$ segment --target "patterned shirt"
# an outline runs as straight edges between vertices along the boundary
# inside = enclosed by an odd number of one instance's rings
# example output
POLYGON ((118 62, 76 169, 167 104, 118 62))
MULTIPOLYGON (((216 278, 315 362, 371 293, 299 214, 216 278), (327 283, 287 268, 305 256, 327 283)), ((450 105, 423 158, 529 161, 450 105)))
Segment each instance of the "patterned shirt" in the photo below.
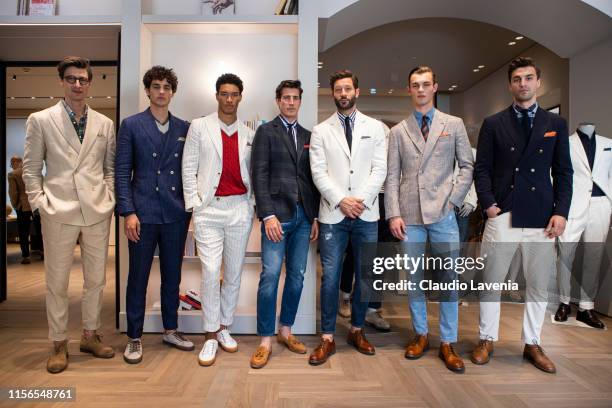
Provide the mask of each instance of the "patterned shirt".
POLYGON ((87 121, 88 107, 89 106, 85 105, 84 113, 78 122, 76 119, 76 113, 72 111, 72 110, 64 100, 63 105, 67 112, 76 132, 80 142, 83 143, 84 138, 86 129, 87 121))

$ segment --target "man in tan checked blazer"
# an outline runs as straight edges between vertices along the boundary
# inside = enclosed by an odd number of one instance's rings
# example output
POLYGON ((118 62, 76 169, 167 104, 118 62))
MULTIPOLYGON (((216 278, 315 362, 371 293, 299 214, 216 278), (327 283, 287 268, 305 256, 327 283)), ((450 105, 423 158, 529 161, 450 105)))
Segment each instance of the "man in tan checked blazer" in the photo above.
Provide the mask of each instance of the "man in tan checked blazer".
POLYGON ((82 304, 83 333, 81 337, 80 350, 101 358, 111 358, 114 354, 113 348, 103 345, 99 332, 102 294, 104 286, 110 222, 115 203, 114 188, 115 135, 113 121, 88 107, 85 103, 93 75, 87 59, 79 57, 66 57, 58 66, 60 82, 65 94, 64 100, 49 108, 31 115, 26 124, 26 137, 23 170, 23 177, 31 208, 40 210, 45 251, 45 268, 47 289, 46 302, 49 327, 49 337, 54 343, 54 349, 47 363, 47 371, 54 373, 62 372, 68 365, 67 332, 69 299, 68 286, 75 245, 78 239, 80 245, 84 280, 82 304), (43 165, 46 165, 46 175, 42 175, 43 165))
MULTIPOLYGON (((415 111, 392 129, 389 137, 388 158, 388 170, 385 188, 385 207, 391 233, 402 242, 403 251, 415 259, 424 256, 427 240, 431 243, 432 253, 444 257, 457 257, 459 253, 459 233, 454 209, 461 206, 471 185, 474 159, 465 127, 461 119, 441 112, 434 108, 433 99, 438 86, 434 72, 428 67, 417 67, 408 74, 409 93, 415 111), (459 169, 458 174, 454 177, 455 161, 459 169)), ((457 341, 458 312, 457 291, 447 290, 440 299, 440 348, 439 355, 449 370, 460 373, 466 369, 461 359, 455 352, 451 344, 457 341)), ((409 291, 409 302, 415 336, 406 349, 405 357, 409 359, 419 359, 429 347, 426 301, 419 284, 423 279, 423 267, 417 267, 410 271, 410 280, 416 283, 416 290, 409 291)), ((440 273, 441 282, 450 282, 458 278, 454 270, 445 270, 440 273)))

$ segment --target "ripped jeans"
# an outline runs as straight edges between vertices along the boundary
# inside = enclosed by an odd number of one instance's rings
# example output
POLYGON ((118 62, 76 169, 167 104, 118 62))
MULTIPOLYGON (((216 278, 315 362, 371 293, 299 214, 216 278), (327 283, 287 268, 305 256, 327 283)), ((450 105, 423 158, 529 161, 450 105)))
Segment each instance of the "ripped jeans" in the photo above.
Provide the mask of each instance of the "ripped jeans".
POLYGON ((265 230, 265 223, 261 222, 262 269, 257 296, 257 335, 262 336, 273 336, 275 331, 277 298, 278 288, 283 260, 285 258, 286 274, 281 304, 280 325, 291 327, 294 323, 302 291, 304 275, 306 267, 310 242, 311 225, 301 205, 297 205, 292 219, 281 223, 283 234, 281 242, 273 242, 266 237, 265 230))
POLYGON ((351 314, 352 326, 359 328, 363 327, 369 300, 367 295, 362 296, 361 281, 360 276, 362 243, 377 243, 378 233, 378 221, 368 222, 359 219, 345 218, 337 224, 328 224, 320 223, 319 245, 322 268, 322 279, 320 292, 321 314, 321 332, 325 334, 334 334, 338 308, 339 286, 344 254, 350 237, 353 247, 355 282, 351 314))

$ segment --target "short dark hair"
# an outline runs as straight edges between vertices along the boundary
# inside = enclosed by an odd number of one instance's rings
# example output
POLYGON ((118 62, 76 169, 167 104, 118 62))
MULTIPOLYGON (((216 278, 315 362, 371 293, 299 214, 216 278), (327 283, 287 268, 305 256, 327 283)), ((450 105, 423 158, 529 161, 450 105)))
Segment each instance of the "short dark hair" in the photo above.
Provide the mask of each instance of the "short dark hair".
POLYGON ((300 98, 302 97, 303 91, 300 80, 284 80, 280 82, 275 91, 276 97, 277 100, 281 99, 283 89, 286 88, 298 89, 300 98))
POLYGON ((172 69, 157 65, 151 68, 147 71, 143 77, 143 83, 145 88, 149 89, 151 85, 153 80, 157 80, 162 81, 165 79, 171 85, 173 93, 176 92, 178 84, 178 80, 176 75, 172 69))
POLYGON ((88 78, 91 82, 93 75, 89 59, 83 57, 75 56, 67 56, 62 59, 57 66, 57 68, 60 79, 63 79, 65 71, 70 67, 73 67, 87 70, 88 78))
POLYGON ((238 87, 239 89, 240 94, 242 94, 243 90, 243 83, 241 79, 236 75, 231 73, 227 73, 223 74, 217 79, 216 84, 216 92, 218 93, 222 84, 232 84, 238 87))
POLYGON ((533 67, 536 71, 536 75, 538 79, 541 77, 541 70, 530 57, 518 57, 513 59, 508 66, 508 80, 510 83, 512 79, 512 75, 514 71, 520 68, 529 67, 533 67))
POLYGON ((358 83, 358 77, 351 71, 347 69, 343 69, 343 70, 336 71, 335 73, 330 76, 330 86, 332 90, 333 90, 335 82, 341 79, 347 78, 351 78, 355 89, 359 88, 358 83))
POLYGON ((408 76, 408 86, 410 86, 411 77, 414 73, 419 75, 427 73, 431 73, 433 80, 433 84, 437 83, 436 75, 432 69, 428 66, 417 66, 411 70, 408 76))

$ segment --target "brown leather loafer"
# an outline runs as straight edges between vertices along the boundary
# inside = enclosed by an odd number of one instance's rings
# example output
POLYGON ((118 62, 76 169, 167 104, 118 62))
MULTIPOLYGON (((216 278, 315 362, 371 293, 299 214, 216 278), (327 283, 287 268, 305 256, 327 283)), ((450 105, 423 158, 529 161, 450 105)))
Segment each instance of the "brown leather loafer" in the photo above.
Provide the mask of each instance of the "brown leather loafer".
POLYGON ((280 333, 277 336, 277 342, 283 344, 291 351, 295 353, 301 354, 305 354, 307 351, 306 346, 295 337, 294 335, 290 334, 288 338, 284 338, 280 333))
POLYGON ((375 349, 373 345, 366 340, 365 334, 362 329, 354 331, 349 331, 347 338, 347 343, 355 347, 360 353, 368 355, 375 355, 375 349))
POLYGON ((272 352, 263 346, 259 346, 251 357, 250 362, 250 366, 255 369, 260 369, 266 365, 272 352))
POLYGON ((309 358, 309 364, 314 365, 319 365, 324 364, 331 355, 335 354, 336 351, 335 342, 334 340, 321 339, 320 345, 316 347, 312 353, 309 358))
POLYGON ((423 356, 424 352, 429 349, 428 335, 421 335, 417 334, 413 339, 407 346, 405 352, 405 358, 410 359, 417 359, 423 356))
POLYGON ((443 360, 447 368, 451 371, 458 373, 465 373, 465 367, 463 361, 460 356, 456 354, 451 344, 444 342, 440 344, 439 357, 443 360))
POLYGON ((553 374, 556 373, 556 368, 554 364, 545 354, 542 348, 538 345, 530 345, 526 344, 524 350, 523 357, 529 361, 537 368, 545 372, 553 374))
POLYGON ((481 339, 478 344, 473 350, 470 358, 473 363, 477 365, 484 365, 490 361, 490 357, 493 353, 494 350, 493 341, 489 340, 483 340, 481 339))

